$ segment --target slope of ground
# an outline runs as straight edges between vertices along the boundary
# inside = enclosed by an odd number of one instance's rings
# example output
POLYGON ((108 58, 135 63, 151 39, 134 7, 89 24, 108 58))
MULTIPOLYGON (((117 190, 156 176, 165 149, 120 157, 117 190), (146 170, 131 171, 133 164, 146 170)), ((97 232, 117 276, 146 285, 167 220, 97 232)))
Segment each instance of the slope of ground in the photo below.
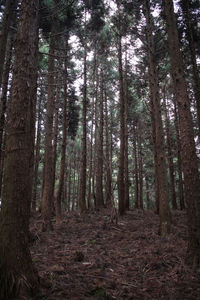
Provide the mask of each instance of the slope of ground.
POLYGON ((54 232, 39 232, 40 220, 39 216, 32 221, 32 231, 36 239, 31 246, 32 257, 40 275, 42 285, 41 296, 36 299, 53 300, 68 299, 72 300, 97 299, 127 299, 140 300, 157 299, 182 300, 186 299, 195 300, 200 299, 200 271, 193 272, 184 264, 187 242, 186 214, 182 212, 173 212, 173 221, 172 232, 167 238, 162 238, 157 234, 159 219, 153 212, 131 211, 119 219, 117 224, 111 224, 108 210, 103 210, 102 212, 86 214, 82 216, 77 213, 64 214, 63 224, 58 226, 54 225, 54 232))

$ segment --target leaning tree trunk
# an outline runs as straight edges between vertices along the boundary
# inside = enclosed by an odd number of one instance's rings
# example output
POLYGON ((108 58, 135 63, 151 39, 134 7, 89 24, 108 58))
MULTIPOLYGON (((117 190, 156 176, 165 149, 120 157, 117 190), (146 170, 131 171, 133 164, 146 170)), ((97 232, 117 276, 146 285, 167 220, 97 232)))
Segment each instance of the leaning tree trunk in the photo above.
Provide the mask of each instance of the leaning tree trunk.
POLYGON ((192 117, 190 110, 190 103, 187 91, 186 81, 184 75, 183 59, 181 54, 176 21, 173 4, 173 0, 163 0, 166 21, 167 25, 168 41, 172 72, 173 81, 176 98, 178 106, 178 110, 180 123, 180 132, 182 155, 183 168, 185 188, 185 194, 187 206, 188 222, 188 229, 189 237, 186 261, 190 264, 194 266, 200 265, 200 181, 198 169, 198 163, 195 146, 192 117))
POLYGON ((161 235, 165 235, 170 232, 171 224, 170 212, 169 205, 169 200, 168 183, 166 163, 165 153, 164 136, 162 120, 161 115, 161 110, 159 90, 159 86, 158 79, 157 70, 154 57, 155 49, 153 40, 152 23, 150 11, 150 0, 145 0, 145 7, 144 5, 145 12, 147 31, 148 55, 148 67, 149 85, 150 93, 151 109, 152 107, 155 119, 155 141, 154 150, 156 147, 157 161, 157 174, 155 174, 159 183, 159 209, 160 221, 159 232, 161 235))
MULTIPOLYGON (((21 11, 17 35, 15 60, 14 65, 12 89, 11 93, 12 103, 9 108, 8 115, 7 131, 5 165, 3 183, 3 194, 1 214, 0 233, 1 238, 0 249, 0 299, 16 299, 21 287, 26 292, 36 293, 38 285, 38 275, 33 265, 28 245, 30 208, 32 184, 32 160, 34 148, 34 144, 32 131, 33 126, 34 100, 32 96, 35 88, 35 65, 37 65, 36 57, 38 28, 37 24, 38 16, 38 0, 23 0, 21 6, 21 11)), ((26 299, 30 298, 27 294, 26 299)))

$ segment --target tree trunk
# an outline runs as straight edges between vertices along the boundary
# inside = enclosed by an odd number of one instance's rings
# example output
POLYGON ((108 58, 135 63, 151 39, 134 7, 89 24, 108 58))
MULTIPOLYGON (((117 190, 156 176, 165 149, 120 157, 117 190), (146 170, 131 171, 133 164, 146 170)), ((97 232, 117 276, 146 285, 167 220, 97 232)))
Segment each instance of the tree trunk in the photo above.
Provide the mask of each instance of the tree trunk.
POLYGON ((145 0, 145 12, 147 31, 148 55, 148 68, 149 84, 150 94, 151 108, 153 108, 153 112, 155 120, 155 143, 154 150, 156 147, 157 156, 156 154, 157 162, 157 173, 155 174, 159 183, 159 209, 160 221, 159 232, 161 235, 165 235, 169 233, 171 226, 171 222, 169 204, 169 200, 168 183, 166 163, 165 154, 164 135, 161 114, 161 110, 159 90, 158 77, 157 72, 154 55, 155 49, 153 40, 152 23, 152 18, 150 12, 150 7, 149 0, 145 0))
POLYGON ((182 56, 181 54, 176 23, 173 4, 173 0, 163 0, 165 14, 167 26, 168 39, 169 51, 170 55, 174 88, 177 101, 180 124, 180 132, 182 155, 183 168, 185 187, 185 194, 187 206, 188 220, 188 229, 189 237, 186 261, 194 266, 200 265, 200 182, 198 170, 198 163, 195 146, 193 128, 192 118, 190 110, 190 105, 184 73, 182 56))
POLYGON ((103 192, 103 72, 101 69, 100 76, 100 90, 99 109, 99 126, 97 129, 97 154, 96 173, 96 208, 99 208, 104 206, 103 192))
POLYGON ((175 188, 174 168, 173 158, 172 145, 170 128, 170 124, 169 113, 168 115, 166 100, 165 88, 164 86, 163 97, 164 111, 165 117, 166 135, 167 144, 168 160, 169 171, 170 179, 170 185, 171 195, 172 207, 173 209, 177 209, 176 195, 175 188))
MULTIPOLYGON (((53 200, 52 202, 52 206, 51 208, 53 214, 56 210, 56 202, 54 193, 56 180, 57 178, 57 172, 56 168, 57 160, 57 151, 58 143, 59 125, 59 108, 60 96, 61 84, 60 86, 61 78, 61 74, 58 74, 57 81, 56 93, 55 100, 54 118, 53 133, 53 171, 52 169, 53 177, 53 184, 52 182, 53 188, 53 199, 55 200, 55 204, 53 200)), ((59 67, 61 68, 61 66, 59 63, 59 67)))
POLYGON ((119 160, 118 181, 118 199, 119 215, 123 215, 125 211, 125 198, 124 173, 124 168, 125 162, 124 164, 125 144, 125 120, 124 122, 125 116, 125 108, 124 93, 123 76, 122 59, 122 55, 121 34, 120 15, 118 20, 119 24, 118 33, 118 61, 119 81, 119 94, 120 114, 120 151, 119 160))
POLYGON ((125 88, 124 107, 124 125, 125 129, 124 146, 124 186, 125 184, 124 191, 124 195, 125 209, 128 210, 129 210, 129 200, 130 202, 129 195, 129 170, 128 166, 129 164, 129 160, 128 137, 128 73, 128 66, 127 55, 127 51, 126 49, 125 68, 125 77, 124 84, 125 88))
POLYGON ((3 72, 4 63, 6 52, 7 40, 8 36, 9 28, 12 18, 15 14, 15 11, 17 7, 18 1, 16 0, 7 0, 5 5, 5 9, 2 22, 2 27, 0 37, 0 86, 1 88, 3 72))
POLYGON ((30 206, 31 201, 32 179, 32 160, 34 148, 33 147, 34 142, 32 133, 34 108, 33 89, 36 89, 32 85, 35 81, 35 63, 37 44, 38 26, 37 22, 38 18, 38 1, 34 0, 23 0, 21 6, 21 11, 17 35, 15 60, 14 65, 12 89, 11 94, 12 100, 12 104, 9 108, 8 117, 6 147, 5 165, 3 183, 3 194, 1 215, 0 232, 1 239, 0 250, 0 299, 16 299, 21 287, 26 292, 36 293, 39 284, 37 273, 33 266, 30 253, 28 246, 30 206))
MULTIPOLYGON (((60 168, 59 183, 56 195, 56 222, 58 225, 61 221, 62 216, 61 209, 61 198, 63 191, 64 183, 64 179, 66 160, 66 151, 67 131, 67 84, 66 79, 67 81, 66 77, 64 82, 63 109, 63 114, 62 133, 63 133, 62 140, 61 157, 60 168)), ((67 71, 67 65, 65 62, 65 71, 67 71)), ((70 173, 69 176, 71 175, 70 173)))
POLYGON ((4 68, 4 70, 2 82, 2 90, 0 108, 0 198, 1 196, 2 185, 3 169, 4 153, 3 149, 4 145, 5 129, 5 122, 7 107, 7 98, 8 88, 10 69, 11 65, 13 42, 13 37, 10 37, 7 46, 7 53, 4 68))
POLYGON ((54 59, 55 37, 55 23, 53 23, 52 26, 50 40, 49 50, 48 73, 48 92, 47 107, 45 125, 45 146, 44 169, 44 185, 41 205, 43 222, 42 227, 42 231, 51 230, 53 229, 51 221, 52 206, 53 196, 53 180, 54 176, 53 171, 53 148, 52 144, 53 136, 53 126, 54 104, 54 59))
MULTIPOLYGON (((140 135, 138 139, 138 151, 139 167, 139 208, 143 210, 144 209, 143 200, 143 161, 142 152, 141 137, 141 133, 140 134, 140 135)), ((141 128, 140 124, 139 127, 139 132, 141 132, 141 128)))
POLYGON ((194 85, 194 95, 196 104, 197 112, 197 122, 199 131, 198 132, 199 144, 200 142, 200 79, 199 72, 197 64, 196 53, 194 45, 194 42, 192 30, 191 16, 190 14, 189 5, 190 1, 188 0, 182 0, 183 6, 183 11, 185 19, 186 26, 186 30, 187 38, 189 43, 189 47, 190 51, 192 68, 194 85))
POLYGON ((37 132, 35 148, 35 158, 34 173, 33 186, 32 205, 32 210, 35 211, 36 211, 36 204, 37 194, 38 176, 38 171, 40 159, 40 155, 41 137, 41 117, 42 119, 41 105, 43 94, 41 90, 41 93, 39 97, 38 109, 37 128, 37 132))
POLYGON ((105 131, 105 141, 106 139, 105 153, 106 175, 106 184, 105 188, 106 192, 106 207, 111 208, 112 206, 112 168, 110 155, 110 151, 109 134, 109 128, 108 109, 108 101, 106 93, 106 88, 105 91, 105 131))
POLYGON ((135 204, 134 206, 137 210, 139 207, 139 188, 138 171, 138 163, 137 146, 137 128, 134 124, 133 127, 133 149, 134 165, 134 171, 135 187, 135 191, 134 196, 135 204))
POLYGON ((86 33, 85 31, 84 48, 84 67, 83 74, 84 78, 83 91, 82 115, 82 145, 81 162, 80 183, 79 205, 80 207, 81 212, 82 212, 86 211, 86 187, 87 177, 86 173, 87 163, 87 60, 87 46, 86 37, 86 33))
POLYGON ((149 211, 150 207, 150 197, 149 193, 150 195, 149 190, 149 178, 146 174, 145 178, 146 188, 146 198, 147 208, 149 211))
POLYGON ((181 147, 180 139, 179 126, 179 121, 177 111, 177 105, 175 99, 174 100, 174 111, 175 121, 176 139, 177 155, 177 159, 178 177, 178 193, 179 199, 180 209, 183 210, 185 209, 184 192, 183 174, 182 167, 181 147))

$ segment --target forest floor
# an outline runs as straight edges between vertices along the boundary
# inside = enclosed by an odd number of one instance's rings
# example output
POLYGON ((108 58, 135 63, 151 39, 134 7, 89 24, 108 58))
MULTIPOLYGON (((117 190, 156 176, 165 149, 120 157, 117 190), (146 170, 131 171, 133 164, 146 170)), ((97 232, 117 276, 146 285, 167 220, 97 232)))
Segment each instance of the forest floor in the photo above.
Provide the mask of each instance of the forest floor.
POLYGON ((35 239, 31 246, 32 257, 41 279, 41 296, 37 296, 37 300, 53 300, 68 299, 72 300, 97 299, 123 299, 144 300, 153 299, 182 300, 186 299, 195 300, 200 299, 200 269, 193 273, 184 263, 187 246, 187 235, 186 216, 185 212, 173 212, 173 217, 172 233, 166 238, 161 237, 157 234, 159 222, 158 216, 151 212, 144 212, 139 210, 129 211, 124 216, 120 217, 117 224, 111 224, 110 215, 108 209, 99 212, 82 215, 75 213, 65 213, 61 226, 54 223, 54 232, 40 232, 41 220, 38 215, 31 220, 31 230, 34 235, 35 239))

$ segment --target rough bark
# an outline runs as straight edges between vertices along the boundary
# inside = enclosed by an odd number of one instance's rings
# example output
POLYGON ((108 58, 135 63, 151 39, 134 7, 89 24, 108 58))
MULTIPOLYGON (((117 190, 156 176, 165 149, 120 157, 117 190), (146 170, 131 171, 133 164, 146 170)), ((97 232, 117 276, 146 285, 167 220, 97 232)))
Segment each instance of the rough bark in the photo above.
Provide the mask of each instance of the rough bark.
POLYGON ((192 117, 190 110, 190 104, 187 90, 186 81, 184 76, 183 61, 181 53, 175 15, 174 13, 173 0, 163 0, 165 16, 166 20, 168 37, 169 53, 170 53, 171 67, 174 89, 178 107, 180 126, 180 132, 183 168, 185 188, 185 194, 187 206, 188 224, 188 229, 189 237, 186 261, 195 267, 200 264, 200 181, 198 169, 198 163, 195 146, 192 117))
POLYGON ((152 23, 152 19, 150 11, 150 4, 149 0, 145 0, 145 7, 144 5, 145 12, 147 32, 148 53, 148 68, 149 84, 151 107, 153 108, 153 112, 155 119, 155 143, 154 150, 156 147, 157 157, 157 173, 155 174, 159 183, 159 211, 160 219, 159 232, 161 235, 165 235, 169 233, 171 226, 171 222, 169 204, 169 200, 168 183, 166 163, 165 153, 164 136, 162 120, 161 115, 161 110, 158 79, 157 69, 154 56, 155 50, 153 38, 152 23))
POLYGON ((13 39, 12 35, 9 39, 7 46, 7 51, 4 68, 2 83, 2 92, 0 102, 0 194, 1 196, 2 183, 3 171, 4 151, 4 142, 6 113, 7 109, 8 97, 7 92, 8 94, 8 86, 10 69, 12 56, 13 40, 13 39))
POLYGON ((12 18, 15 14, 15 12, 17 5, 18 1, 16 0, 7 0, 6 2, 5 9, 2 22, 2 27, 0 37, 0 86, 1 88, 2 81, 3 69, 6 52, 7 40, 8 38, 9 28, 12 18))
POLYGON ((199 142, 200 144, 200 79, 199 72, 197 64, 196 51, 195 51, 193 34, 192 29, 192 23, 189 6, 190 1, 188 0, 182 0, 183 6, 183 11, 185 19, 186 27, 186 33, 189 44, 189 48, 190 52, 192 69, 194 86, 194 95, 196 104, 197 114, 198 133, 199 142))
POLYGON ((3 194, 1 214, 0 233, 1 238, 0 251, 0 299, 15 299, 22 288, 24 292, 30 292, 35 295, 37 291, 39 282, 37 273, 33 266, 30 253, 28 246, 30 206, 31 201, 32 179, 32 160, 34 148, 34 144, 32 132, 34 107, 33 90, 32 84, 35 83, 35 57, 36 57, 38 26, 37 27, 38 13, 38 0, 23 0, 21 6, 21 11, 17 35, 15 59, 14 65, 12 89, 11 93, 12 103, 9 108, 8 117, 6 147, 5 165, 3 182, 3 194))

